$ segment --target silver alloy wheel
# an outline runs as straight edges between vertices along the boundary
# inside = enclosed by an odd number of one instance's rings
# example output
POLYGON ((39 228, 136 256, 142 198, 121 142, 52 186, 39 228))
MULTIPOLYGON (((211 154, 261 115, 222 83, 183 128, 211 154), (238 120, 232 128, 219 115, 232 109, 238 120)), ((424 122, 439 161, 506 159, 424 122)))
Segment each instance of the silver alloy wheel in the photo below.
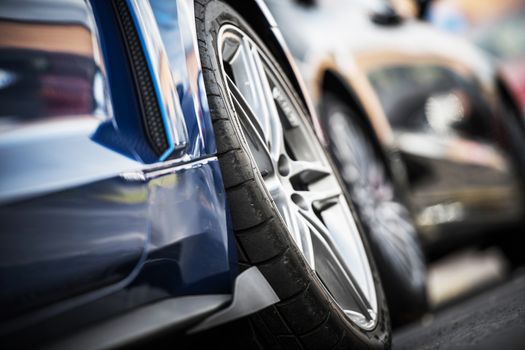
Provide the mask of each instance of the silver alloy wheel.
POLYGON ((329 117, 328 132, 334 146, 334 153, 341 166, 341 175, 347 183, 353 184, 350 189, 350 195, 356 206, 364 223, 369 227, 375 241, 380 242, 379 249, 388 262, 397 266, 401 272, 400 277, 405 281, 398 281, 416 289, 422 288, 426 278, 424 260, 417 239, 417 233, 407 208, 396 198, 393 184, 385 172, 385 168, 382 162, 375 156, 373 147, 367 140, 361 129, 352 124, 349 117, 341 112, 336 112, 329 117))
POLYGON ((250 37, 235 26, 226 25, 221 28, 218 38, 218 52, 224 78, 232 105, 238 117, 239 127, 249 147, 254 161, 264 180, 265 186, 297 245, 311 267, 349 319, 364 330, 372 330, 377 322, 377 300, 373 275, 358 227, 331 166, 306 119, 301 116, 302 111, 294 96, 272 62, 250 37))

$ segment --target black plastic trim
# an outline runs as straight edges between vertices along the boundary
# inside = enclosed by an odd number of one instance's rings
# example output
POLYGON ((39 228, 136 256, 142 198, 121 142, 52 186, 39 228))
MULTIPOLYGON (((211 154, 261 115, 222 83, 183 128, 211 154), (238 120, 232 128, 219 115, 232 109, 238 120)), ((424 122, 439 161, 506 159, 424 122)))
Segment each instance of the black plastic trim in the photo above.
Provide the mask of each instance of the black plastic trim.
POLYGON ((58 341, 47 345, 42 349, 62 349, 66 350, 75 349, 109 349, 134 345, 139 341, 144 341, 166 332, 176 332, 197 322, 216 311, 225 307, 231 300, 231 295, 204 295, 202 296, 190 296, 168 299, 145 306, 122 315, 97 324, 91 327, 66 337, 58 341))
POLYGON ((141 42, 126 0, 113 0, 112 2, 121 31, 122 36, 128 55, 133 77, 139 98, 139 103, 141 110, 144 124, 149 143, 157 155, 161 155, 168 150, 169 145, 158 99, 157 98, 155 88, 141 42))

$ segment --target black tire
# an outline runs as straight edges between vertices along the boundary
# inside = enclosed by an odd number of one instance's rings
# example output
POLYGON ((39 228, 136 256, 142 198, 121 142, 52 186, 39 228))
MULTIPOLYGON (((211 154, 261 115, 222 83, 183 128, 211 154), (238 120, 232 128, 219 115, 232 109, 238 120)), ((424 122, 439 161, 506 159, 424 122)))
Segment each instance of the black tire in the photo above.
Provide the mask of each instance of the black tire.
MULTIPOLYGON (((322 114, 322 127, 327 136, 330 152, 343 177, 344 181, 368 238, 385 291, 393 325, 398 326, 421 317, 428 309, 426 285, 426 265, 422 248, 409 208, 388 172, 383 159, 368 136, 369 132, 364 123, 339 97, 330 93, 326 93, 323 99, 322 114), (378 230, 380 225, 366 214, 362 204, 357 201, 354 194, 360 184, 345 174, 344 164, 345 160, 340 158, 348 157, 357 158, 354 154, 342 146, 337 146, 333 140, 337 139, 329 133, 331 128, 328 124, 337 113, 359 136, 361 147, 360 152, 362 157, 367 157, 368 163, 374 163, 381 167, 385 183, 394 190, 392 194, 394 202, 402 207, 406 215, 407 223, 412 226, 405 231, 398 230, 396 238, 403 244, 388 244, 388 237, 378 230), (407 269, 413 273, 412 280, 408 279, 407 269), (337 154, 346 151, 346 155, 337 154), (405 257, 404 261, 398 257, 405 257)), ((344 125, 337 123, 337 129, 342 130, 344 125)), ((350 133, 344 133, 344 137, 348 137, 350 133)))
POLYGON ((238 246, 240 265, 245 267, 257 266, 276 292, 281 301, 253 316, 251 320, 256 333, 265 346, 278 349, 387 349, 391 342, 388 310, 375 267, 371 261, 379 308, 378 320, 374 329, 365 331, 353 324, 336 304, 317 276, 310 268, 295 244, 264 186, 263 180, 253 161, 246 141, 242 135, 237 118, 230 105, 217 54, 219 29, 226 24, 231 24, 243 30, 263 49, 267 50, 265 45, 236 11, 222 1, 208 0, 195 0, 196 28, 204 79, 210 111, 212 115, 218 151, 218 156, 231 212, 233 226, 238 246))
POLYGON ((507 94, 502 96, 502 101, 501 136, 499 136, 503 141, 503 147, 508 154, 513 166, 513 171, 516 177, 519 181, 519 192, 515 194, 520 197, 521 201, 522 215, 520 222, 515 223, 504 231, 510 231, 500 235, 496 235, 496 243, 501 249, 507 258, 512 268, 518 268, 525 265, 525 255, 521 252, 525 242, 525 143, 525 123, 519 109, 507 94))

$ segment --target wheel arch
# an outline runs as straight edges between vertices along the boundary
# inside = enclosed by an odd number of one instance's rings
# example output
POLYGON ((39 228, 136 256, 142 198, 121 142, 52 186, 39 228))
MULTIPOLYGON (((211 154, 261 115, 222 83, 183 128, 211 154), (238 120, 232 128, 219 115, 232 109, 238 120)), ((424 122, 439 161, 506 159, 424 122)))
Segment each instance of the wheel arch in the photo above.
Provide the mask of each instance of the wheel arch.
MULTIPOLYGON (((506 109, 508 109, 510 113, 502 113, 502 117, 498 120, 499 124, 500 134, 497 136, 501 139, 500 142, 509 152, 516 165, 516 170, 521 178, 525 179, 525 155, 523 151, 524 142, 522 136, 525 131, 525 124, 523 120, 523 115, 520 109, 519 104, 516 99, 509 86, 505 81, 504 77, 499 74, 496 78, 496 85, 498 96, 500 100, 500 109, 502 112, 506 109)), ((522 181, 523 195, 525 198, 525 181, 522 181)))
MULTIPOLYGON (((343 102, 350 110, 354 112, 365 131, 367 136, 372 141, 373 146, 381 157, 383 162, 385 165, 390 176, 393 176, 394 170, 392 167, 392 153, 398 153, 382 143, 376 133, 370 120, 368 119, 366 111, 355 92, 349 85, 342 76, 332 69, 326 69, 321 76, 321 86, 320 93, 321 105, 325 103, 326 94, 333 94, 343 102)), ((320 117, 323 118, 322 114, 320 117)))
POLYGON ((511 116, 519 125, 522 131, 525 131, 525 125, 522 120, 522 114, 520 110, 519 104, 516 99, 516 96, 512 92, 510 87, 503 75, 500 72, 496 77, 496 87, 498 95, 502 104, 507 104, 508 108, 512 111, 511 116))
POLYGON ((304 104, 312 116, 315 114, 305 89, 291 54, 270 11, 262 0, 250 0, 246 1, 230 0, 223 0, 230 6, 240 14, 245 19, 250 19, 249 24, 255 32, 264 43, 277 60, 281 63, 281 68, 304 104))
MULTIPOLYGON (((342 75, 328 67, 321 75, 320 84, 320 103, 321 107, 325 103, 326 93, 332 93, 344 103, 353 111, 363 127, 373 146, 381 158, 388 174, 394 183, 404 201, 409 208, 413 209, 411 201, 408 194, 409 188, 409 173, 406 165, 402 159, 400 150, 395 145, 387 143, 381 141, 365 109, 358 96, 342 75)), ((319 118, 324 118, 321 114, 319 118)))

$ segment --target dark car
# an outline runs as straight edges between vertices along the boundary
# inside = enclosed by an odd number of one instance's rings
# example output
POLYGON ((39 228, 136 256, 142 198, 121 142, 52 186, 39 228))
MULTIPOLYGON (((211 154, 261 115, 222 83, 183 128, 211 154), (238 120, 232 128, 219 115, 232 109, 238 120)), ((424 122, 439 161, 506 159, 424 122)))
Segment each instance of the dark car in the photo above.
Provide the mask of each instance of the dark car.
POLYGON ((379 268, 393 317, 400 322, 425 312, 425 268, 418 237, 428 254, 436 255, 487 230, 520 223, 524 216, 522 178, 523 150, 504 116, 504 108, 498 94, 494 69, 482 53, 466 42, 440 32, 423 23, 403 19, 385 1, 335 0, 266 0, 287 41, 321 118, 315 122, 344 178, 353 202, 363 221, 379 268))
POLYGON ((259 344, 288 349, 295 345, 318 349, 361 346, 386 349, 390 343, 390 322, 381 283, 362 230, 338 176, 309 123, 316 118, 307 101, 279 33, 265 6, 257 1, 73 0, 4 0, 0 2, 0 213, 2 225, 0 232, 0 342, 5 348, 106 348, 141 344, 157 335, 195 333, 258 311, 252 322, 259 344))

